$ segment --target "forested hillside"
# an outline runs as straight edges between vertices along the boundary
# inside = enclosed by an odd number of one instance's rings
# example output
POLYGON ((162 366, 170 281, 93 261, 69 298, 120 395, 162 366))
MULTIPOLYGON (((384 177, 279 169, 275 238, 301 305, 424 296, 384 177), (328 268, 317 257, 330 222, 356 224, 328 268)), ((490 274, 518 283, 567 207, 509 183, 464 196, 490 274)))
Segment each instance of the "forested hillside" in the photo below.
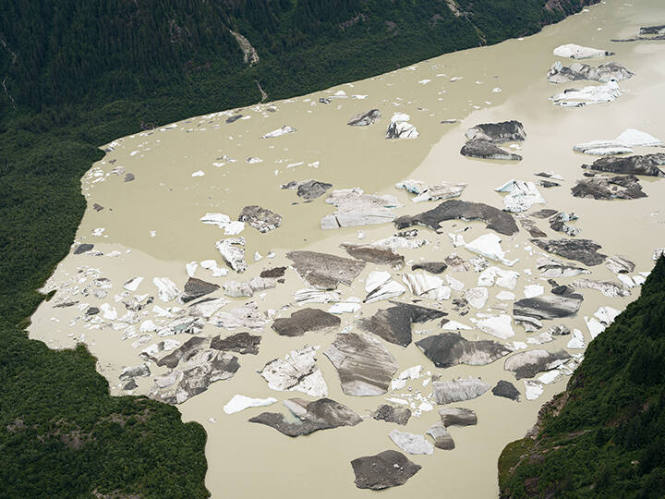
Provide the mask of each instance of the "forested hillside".
POLYGON ((502 497, 612 497, 661 498, 665 488, 665 257, 661 257, 642 289, 640 298, 628 306, 612 325, 589 345, 583 362, 568 383, 567 390, 556 397, 542 409, 534 435, 510 444, 504 451, 499 461, 499 478, 502 497))
POLYGON ((106 381, 94 371, 95 359, 82 347, 73 352, 55 352, 27 338, 22 328, 43 297, 36 291, 68 251, 86 204, 80 192, 80 177, 100 156, 99 145, 145 128, 199 114, 258 102, 261 98, 258 82, 272 99, 286 97, 377 74, 442 53, 528 34, 596 0, 169 0, 0 0, 0 255, 0 480, 2 497, 70 497, 96 494, 137 495, 148 497, 205 497, 205 433, 198 424, 182 425, 176 409, 141 398, 110 398, 106 381), (245 37, 255 47, 259 61, 248 65, 233 31, 245 37))
POLYGON ((146 111, 145 121, 169 119, 258 101, 261 96, 254 81, 258 81, 272 98, 280 98, 376 74, 440 54, 536 32, 544 24, 556 21, 596 0, 459 0, 229 0, 176 2, 172 0, 63 0, 56 2, 45 0, 3 1, 0 19, 0 73, 3 79, 4 99, 32 111, 84 100, 94 105, 121 99, 147 99, 174 111, 166 118, 161 111, 146 111), (246 37, 259 54, 259 62, 249 67, 243 60, 243 54, 231 30, 246 37), (179 103, 169 101, 178 96, 179 103))

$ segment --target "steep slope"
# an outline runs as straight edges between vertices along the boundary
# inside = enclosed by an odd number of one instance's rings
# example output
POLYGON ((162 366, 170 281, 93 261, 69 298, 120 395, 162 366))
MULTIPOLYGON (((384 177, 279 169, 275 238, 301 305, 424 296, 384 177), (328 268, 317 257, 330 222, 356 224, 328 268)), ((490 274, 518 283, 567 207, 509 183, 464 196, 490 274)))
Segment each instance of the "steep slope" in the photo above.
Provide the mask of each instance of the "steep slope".
MULTIPOLYGON (((440 54, 533 33, 596 0, 412 0, 388 2, 377 0, 243 0, 175 2, 171 0, 139 0, 135 2, 93 0, 29 1, 4 2, 0 26, 0 72, 3 82, 3 98, 20 107, 27 106, 34 110, 83 99, 95 105, 123 98, 155 99, 162 104, 191 114, 259 101, 259 92, 255 82, 259 81, 271 98, 282 98, 373 75, 440 54), (183 99, 182 108, 161 98, 170 96, 183 99), (203 107, 190 107, 201 102, 203 107)), ((154 115, 150 119, 159 120, 162 116, 154 115)))
POLYGON ((538 422, 531 435, 510 444, 504 449, 499 464, 499 478, 502 497, 661 497, 665 488, 665 257, 661 257, 642 289, 640 298, 628 306, 612 325, 589 345, 583 362, 568 383, 567 389, 542 408, 538 422))

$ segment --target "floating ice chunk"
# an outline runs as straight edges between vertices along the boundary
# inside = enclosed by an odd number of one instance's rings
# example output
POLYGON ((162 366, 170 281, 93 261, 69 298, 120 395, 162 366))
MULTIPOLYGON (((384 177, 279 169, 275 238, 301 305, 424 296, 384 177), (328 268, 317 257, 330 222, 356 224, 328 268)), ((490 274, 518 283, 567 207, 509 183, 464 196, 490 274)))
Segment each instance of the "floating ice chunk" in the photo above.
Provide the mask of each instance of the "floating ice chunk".
POLYGON ((512 266, 519 261, 519 259, 509 260, 505 258, 505 253, 500 245, 501 239, 499 236, 493 233, 488 233, 478 237, 473 241, 465 245, 465 248, 470 251, 481 255, 492 260, 498 261, 508 266, 512 266))
POLYGON ((216 243, 216 247, 221 255, 232 269, 237 272, 244 272, 247 268, 247 264, 245 260, 245 240, 243 236, 238 238, 232 238, 221 240, 216 243))
POLYGON ((625 129, 614 141, 629 147, 658 147, 664 145, 662 141, 645 132, 634 129, 625 129))
POLYGON ((576 59, 582 59, 598 57, 603 57, 613 55, 613 53, 605 50, 586 47, 570 43, 572 44, 566 44, 556 47, 553 51, 553 55, 560 57, 576 59))
POLYGON ((128 291, 135 292, 138 288, 144 278, 139 276, 131 279, 126 282, 122 287, 128 291))
POLYGON ((594 317, 584 317, 585 322, 593 339, 605 330, 621 312, 609 306, 601 307, 594 313, 594 317))
POLYGON ((432 81, 429 79, 423 79, 418 82, 419 84, 424 85, 425 85, 432 81))
POLYGON ((548 343, 554 341, 552 336, 547 330, 537 335, 527 338, 527 344, 534 344, 538 345, 548 343))
POLYGON ((422 374, 422 365, 417 365, 406 369, 400 373, 397 377, 397 379, 404 380, 414 380, 420 378, 422 374))
POLYGON ((547 371, 537 376, 536 380, 544 384, 551 384, 561 377, 561 372, 557 369, 552 369, 554 370, 547 371))
POLYGON ((443 200, 458 197, 462 194, 467 184, 463 183, 454 183, 442 181, 438 184, 430 186, 421 181, 415 180, 405 180, 394 185, 398 189, 403 189, 409 192, 418 195, 411 200, 414 202, 420 202, 436 200, 443 200))
POLYGON ((409 454, 416 454, 414 455, 422 454, 431 455, 434 451, 434 445, 422 435, 412 434, 414 433, 403 432, 395 429, 390 432, 389 435, 392 441, 401 449, 409 454))
POLYGON ((242 232, 245 227, 245 223, 240 221, 232 221, 229 216, 221 213, 206 213, 200 220, 206 224, 216 225, 218 227, 225 230, 225 235, 236 235, 242 232))
POLYGON ((623 154, 628 154, 633 152, 633 150, 625 146, 614 141, 599 140, 595 140, 575 145, 573 148, 574 151, 590 155, 605 156, 623 154))
POLYGON ((451 290, 448 286, 444 286, 442 278, 424 273, 405 273, 402 279, 412 293, 417 296, 426 296, 434 300, 445 300, 450 298, 451 290))
POLYGON ((394 113, 387 131, 386 136, 387 139, 414 139, 418 137, 419 133, 415 127, 409 122, 410 116, 404 113, 394 113))
POLYGON ((574 329, 572 333, 572 337, 567 344, 567 348, 576 349, 584 349, 586 345, 583 334, 580 330, 574 329))
POLYGON ((266 139, 269 138, 275 138, 286 134, 293 133, 297 130, 296 129, 286 125, 285 125, 280 128, 274 130, 265 134, 262 138, 266 139))
POLYGON ((475 287, 468 289, 465 293, 465 297, 469 304, 473 307, 479 309, 484 307, 487 301, 489 296, 489 290, 485 287, 475 287))
POLYGON ((325 397, 328 393, 327 385, 319 368, 316 363, 316 353, 319 347, 305 346, 298 350, 293 350, 283 358, 274 359, 266 364, 261 372, 261 376, 267 381, 270 389, 281 391, 298 391, 314 397, 325 397))
POLYGON ((220 213, 207 213, 199 220, 205 224, 209 224, 216 225, 221 228, 224 228, 227 224, 231 222, 230 216, 220 213))
POLYGON ((194 261, 193 261, 186 264, 186 270, 189 277, 194 277, 195 272, 198 267, 198 263, 194 261))
POLYGON ((584 319, 585 322, 592 338, 592 339, 596 338, 599 334, 603 332, 606 327, 597 319, 593 317, 589 317, 585 316, 584 319))
POLYGON ((459 322, 452 320, 451 320, 447 322, 442 326, 443 331, 444 330, 452 331, 465 330, 469 330, 473 329, 471 327, 459 322))
POLYGON ((575 145, 573 149, 578 152, 593 155, 599 155, 603 156, 608 155, 627 154, 633 152, 631 147, 658 147, 664 145, 662 141, 645 132, 634 129, 626 129, 617 137, 613 140, 597 140, 575 145))
POLYGON ((618 310, 608 306, 603 306, 598 309, 594 314, 600 321, 609 326, 621 312, 618 310))
POLYGON ((512 317, 506 314, 494 315, 478 314, 479 319, 471 318, 470 320, 475 323, 478 328, 484 332, 493 336, 503 339, 507 339, 513 337, 515 333, 512 327, 512 317))
POLYGON ((337 211, 333 214, 324 216, 321 220, 321 228, 325 230, 339 228, 392 222, 395 217, 391 210, 401 205, 394 196, 388 195, 383 196, 366 194, 359 188, 334 190, 326 199, 326 203, 337 206, 337 211))
POLYGON ((511 301, 515 299, 515 294, 509 291, 503 291, 503 290, 498 293, 497 293, 496 297, 498 300, 507 301, 511 301))
POLYGON ((539 296, 543 294, 544 294, 544 287, 541 285, 527 285, 524 289, 524 296, 527 298, 531 298, 539 296))
POLYGON ((464 289, 464 283, 450 276, 446 276, 446 280, 448 284, 452 289, 456 291, 460 291, 464 289))
POLYGON ((277 399, 271 397, 262 399, 258 398, 252 398, 238 394, 233 396, 231 400, 222 408, 226 414, 233 414, 252 407, 262 407, 271 405, 277 402, 277 399))
POLYGON ((520 341, 513 341, 505 344, 507 348, 508 348, 513 351, 523 350, 527 348, 529 348, 528 347, 527 343, 520 341))
POLYGON ((201 171, 203 170, 199 170, 194 172, 190 175, 193 177, 200 177, 205 175, 205 172, 201 171))
POLYGON ((110 305, 106 303, 104 303, 100 306, 100 310, 102 313, 102 317, 107 320, 116 320, 118 316, 116 309, 110 305))
POLYGON ((141 332, 152 332, 157 330, 157 327, 155 323, 151 320, 147 320, 143 322, 142 322, 139 328, 140 333, 141 332))
POLYGON ((346 313, 355 313, 360 311, 361 307, 359 298, 351 297, 346 300, 338 302, 332 305, 328 310, 329 313, 339 314, 346 313))
POLYGON ((295 292, 295 300, 297 304, 316 303, 325 303, 338 302, 340 299, 340 294, 335 291, 324 291, 316 289, 302 289, 295 292))
POLYGON ((372 271, 368 276, 365 282, 365 290, 368 294, 392 278, 391 273, 384 271, 372 271))
POLYGON ((409 405, 409 402, 403 399, 395 398, 391 398, 393 397, 385 399, 388 401, 399 405, 409 405))
POLYGON ((549 98, 556 104, 565 107, 580 107, 589 104, 612 102, 622 95, 619 85, 614 79, 603 85, 588 86, 578 89, 568 89, 549 98))
POLYGON ((503 185, 495 189, 497 192, 508 193, 504 198, 504 210, 509 212, 518 213, 524 212, 530 208, 535 204, 544 204, 545 201, 533 182, 512 179, 503 185))
POLYGON ((540 397, 543 393, 543 386, 540 382, 533 380, 524 380, 525 390, 525 395, 527 400, 535 400, 540 397))
POLYGON ((452 245, 455 247, 465 246, 467 244, 462 234, 448 233, 449 239, 450 237, 452 245))
POLYGON ((369 292, 364 301, 366 303, 371 303, 377 301, 398 297, 405 292, 406 288, 394 280, 390 279, 380 284, 369 292))
POLYGON ((248 164, 257 164, 262 162, 264 161, 260 158, 256 157, 248 157, 246 161, 247 161, 248 164))
POLYGON ((201 267, 208 270, 212 272, 213 277, 219 277, 228 275, 228 270, 224 268, 218 266, 217 261, 210 259, 206 260, 200 262, 201 267))
POLYGON ((174 299, 181 294, 173 281, 165 277, 154 277, 152 281, 155 286, 158 290, 158 295, 160 300, 164 302, 168 302, 174 299))
POLYGON ((494 266, 486 269, 478 276, 478 286, 491 286, 495 284, 501 287, 512 290, 516 288, 517 281, 519 277, 519 272, 504 270, 494 266))

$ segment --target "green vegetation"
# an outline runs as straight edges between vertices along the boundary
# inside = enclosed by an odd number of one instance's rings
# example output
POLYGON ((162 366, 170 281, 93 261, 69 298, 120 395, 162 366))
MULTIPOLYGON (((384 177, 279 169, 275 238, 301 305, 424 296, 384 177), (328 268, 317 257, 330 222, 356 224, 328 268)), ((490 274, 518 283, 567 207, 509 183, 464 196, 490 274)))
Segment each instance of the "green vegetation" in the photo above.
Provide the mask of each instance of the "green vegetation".
POLYGON ((583 362, 568 383, 567 391, 559 395, 541 410, 535 438, 526 438, 510 444, 503 452, 499 464, 499 479, 502 497, 609 497, 661 498, 665 488, 665 257, 661 257, 642 289, 641 297, 627 307, 611 326, 589 345, 583 362))
POLYGON ((172 0, 1 0, 0 5, 0 193, 0 467, 0 497, 68 497, 101 494, 155 497, 206 497, 203 481, 206 471, 204 430, 198 424, 182 424, 177 409, 138 397, 110 398, 106 381, 94 371, 95 359, 82 347, 66 352, 49 351, 42 343, 28 340, 23 329, 43 297, 36 291, 68 251, 86 204, 80 192, 80 177, 102 154, 96 147, 121 136, 189 116, 259 102, 258 81, 272 98, 283 98, 382 73, 442 53, 536 32, 544 24, 557 21, 595 0, 557 0, 558 9, 545 8, 546 0, 456 0, 461 16, 454 15, 445 0, 241 0, 176 2, 172 0), (261 61, 252 67, 243 64, 243 55, 229 29, 244 34, 257 50, 261 61))

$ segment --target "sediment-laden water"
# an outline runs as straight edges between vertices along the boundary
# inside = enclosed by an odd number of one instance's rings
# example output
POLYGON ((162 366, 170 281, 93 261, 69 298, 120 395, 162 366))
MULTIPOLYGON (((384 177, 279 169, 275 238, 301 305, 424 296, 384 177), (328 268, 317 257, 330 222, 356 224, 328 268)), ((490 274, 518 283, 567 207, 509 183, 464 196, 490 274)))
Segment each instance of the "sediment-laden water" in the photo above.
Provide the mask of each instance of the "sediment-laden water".
MULTIPOLYGON (((501 448, 530 429, 542 404, 566 386, 566 366, 573 368, 583 352, 567 334, 540 345, 533 339, 556 324, 580 331, 586 345, 592 338, 588 322, 601 306, 621 310, 640 293, 625 283, 638 282, 652 266, 654 249, 665 247, 665 178, 639 176, 645 198, 610 201, 573 197, 570 191, 596 157, 572 151, 575 144, 616 137, 626 129, 638 129, 665 140, 665 41, 610 42, 635 35, 640 26, 665 23, 665 9, 658 0, 629 3, 608 0, 532 37, 446 55, 387 74, 297 98, 197 117, 120 139, 106 146, 107 155, 82 178, 82 190, 89 203, 70 255, 62 261, 44 289, 57 292, 34 313, 29 335, 55 348, 68 348, 83 341, 98 359, 98 370, 108 379, 113 394, 154 394, 154 380, 171 371, 154 363, 193 337, 189 333, 174 334, 173 322, 189 315, 189 305, 178 302, 189 275, 221 286, 232 281, 247 282, 265 270, 287 265, 284 282, 245 298, 229 298, 219 312, 227 312, 251 302, 257 306, 256 327, 219 328, 216 314, 194 333, 199 338, 226 336, 247 331, 262 338, 257 355, 233 353, 241 366, 235 374, 178 405, 185 421, 199 421, 207 430, 208 486, 214 497, 362 497, 370 493, 356 488, 350 460, 390 449, 400 450, 387 435, 394 429, 421 435, 440 419, 432 395, 432 380, 474 376, 493 386, 505 379, 520 390, 520 402, 494 396, 490 390, 478 398, 450 405, 475 410, 479 423, 474 426, 449 428, 456 449, 406 457, 423 467, 405 485, 380 492, 384 497, 491 497, 497 494, 496 464, 501 448), (421 376, 383 395, 359 397, 343 393, 336 369, 324 353, 339 334, 359 332, 358 321, 392 305, 385 300, 361 304, 359 312, 339 314, 340 326, 298 337, 279 336, 271 328, 272 321, 306 307, 328 310, 334 303, 296 304, 295 292, 311 287, 290 265, 289 250, 308 250, 349 257, 340 243, 371 244, 398 233, 394 223, 321 230, 320 221, 337 210, 325 198, 337 189, 361 188, 366 194, 393 195, 401 206, 386 210, 392 216, 414 215, 438 206, 442 201, 412 203, 413 195, 394 186, 408 178, 434 185, 443 181, 467 184, 459 199, 504 208, 503 195, 494 190, 512 179, 534 182, 545 200, 515 218, 548 208, 580 217, 568 225, 581 230, 574 238, 551 229, 547 219, 528 217, 551 239, 589 239, 602 246, 602 255, 624 255, 636 268, 619 276, 604 263, 589 266, 544 252, 535 245, 523 224, 515 235, 496 233, 480 221, 446 220, 437 231, 419 226, 417 235, 397 240, 404 244, 427 240, 423 247, 395 249, 406 261, 400 268, 368 262, 350 286, 338 285, 339 300, 366 297, 365 281, 375 271, 387 272, 402 286, 405 274, 433 276, 410 266, 425 261, 443 261, 454 253, 469 263, 469 271, 450 267, 438 276, 443 284, 430 295, 417 297, 408 290, 394 300, 445 311, 448 319, 471 327, 459 333, 468 340, 495 340, 520 353, 528 350, 567 351, 573 356, 564 367, 554 365, 528 381, 537 398, 527 397, 525 380, 504 369, 504 357, 487 365, 438 368, 412 343, 404 347, 378 339, 399 365, 394 377, 409 367, 422 366, 421 376), (293 397, 316 398, 297 392, 271 390, 259 373, 266 363, 308 345, 319 347, 316 357, 330 397, 364 417, 364 422, 293 438, 247 420, 263 412, 286 412, 280 402, 293 397), (512 319, 513 337, 501 338, 482 330, 477 322, 487 316, 513 315, 513 303, 543 288, 543 296, 556 296, 538 264, 544 256, 590 270, 589 274, 553 278, 562 285, 585 279, 613 282, 624 296, 609 297, 594 289, 574 289, 585 298, 575 315, 544 321, 541 329, 531 333, 512 319), (613 56, 579 61, 594 65, 614 60, 636 74, 618 83, 622 93, 615 101, 576 108, 559 107, 547 98, 565 89, 600 84, 581 80, 553 85, 545 77, 555 60, 567 65, 576 61, 554 57, 552 49, 567 42, 616 52, 613 56), (501 147, 524 158, 520 161, 487 161, 460 156, 466 131, 477 124, 518 119, 526 129, 526 140, 501 147), (199 220, 207 213, 224 213, 234 220, 247 205, 258 205, 282 216, 281 226, 264 234, 247 224, 239 235, 199 220), (488 285, 489 299, 479 309, 453 302, 479 286, 482 266, 520 273, 514 289, 488 285), (454 246, 450 233, 469 243, 488 233, 500 237, 505 261, 483 260, 464 246, 454 246), (244 236, 248 271, 239 274, 228 268, 216 247, 217 241, 244 236), (414 413, 406 426, 371 419, 370 413, 389 398, 408 404, 414 413), (406 113, 420 135, 414 139, 385 139, 393 113, 406 113), (281 185, 312 179, 333 185, 325 194, 309 202, 281 185), (279 403, 228 414, 222 409, 236 393, 256 398, 275 397, 279 403), (377 108, 382 117, 365 128, 346 125, 350 117, 377 108), (118 378, 124 368, 147 364, 151 375, 133 377, 137 388, 118 378), (154 277, 170 279, 178 290, 159 296, 154 277), (261 137, 285 125, 296 131, 270 139, 261 137), (200 265, 214 259, 223 277, 200 265), (135 277, 145 278, 135 289, 122 286, 135 277), (564 180, 534 176, 540 172, 554 172, 564 180), (75 255, 80 244, 95 244, 92 250, 75 255), (540 179, 561 184, 550 189, 537 184, 540 179)), ((439 319, 412 325, 413 342, 444 332, 439 319)), ((633 147, 634 155, 665 152, 658 147, 633 147)), ((221 288, 207 297, 225 297, 221 288)))

